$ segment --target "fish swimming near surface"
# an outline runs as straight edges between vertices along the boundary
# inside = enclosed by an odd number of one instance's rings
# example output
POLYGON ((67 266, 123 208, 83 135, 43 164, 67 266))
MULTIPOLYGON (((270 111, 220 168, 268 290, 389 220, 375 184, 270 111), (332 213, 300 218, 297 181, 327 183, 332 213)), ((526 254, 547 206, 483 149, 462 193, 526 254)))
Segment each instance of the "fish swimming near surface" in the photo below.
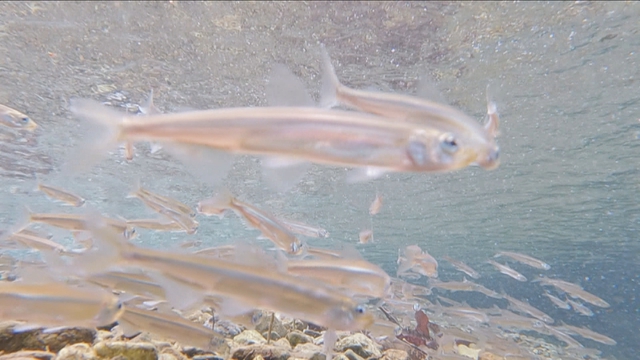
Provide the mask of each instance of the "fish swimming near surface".
POLYGON ((323 68, 324 66, 321 106, 330 107, 340 104, 385 117, 384 118, 430 126, 447 132, 447 145, 460 151, 465 152, 474 157, 472 162, 486 169, 496 169, 499 165, 499 149, 495 141, 497 135, 499 119, 495 104, 489 101, 487 114, 489 119, 484 127, 461 111, 450 106, 407 95, 367 91, 351 89, 340 83, 338 79, 326 49, 322 45, 323 68))
POLYGON ((32 131, 38 126, 31 118, 24 114, 16 110, 4 105, 0 105, 0 124, 7 127, 17 129, 32 131))
POLYGON ((522 263, 533 267, 539 269, 544 270, 548 270, 551 268, 550 265, 540 260, 527 255, 522 254, 514 252, 501 251, 496 254, 494 258, 505 256, 522 263))
POLYGON ((303 106, 285 106, 226 108, 153 115, 139 117, 116 111, 92 100, 71 99, 71 110, 75 115, 93 125, 93 131, 86 134, 83 142, 73 154, 73 161, 67 161, 67 169, 79 171, 94 163, 119 142, 155 141, 163 144, 164 149, 183 163, 193 172, 210 181, 222 177, 231 166, 232 154, 256 155, 264 158, 263 167, 273 169, 291 168, 308 162, 359 169, 350 180, 360 181, 380 176, 386 172, 446 172, 464 168, 478 161, 477 149, 459 146, 448 131, 407 122, 393 122, 373 114, 317 108, 308 103, 303 106))
POLYGON ((506 265, 498 263, 497 262, 492 260, 489 260, 486 262, 492 265, 501 273, 509 276, 517 280, 522 282, 526 282, 527 278, 526 277, 515 270, 506 265))
POLYGON ((55 200, 60 201, 75 207, 79 207, 85 204, 85 199, 77 195, 63 189, 55 187, 41 183, 38 183, 37 190, 42 192, 50 198, 55 200))

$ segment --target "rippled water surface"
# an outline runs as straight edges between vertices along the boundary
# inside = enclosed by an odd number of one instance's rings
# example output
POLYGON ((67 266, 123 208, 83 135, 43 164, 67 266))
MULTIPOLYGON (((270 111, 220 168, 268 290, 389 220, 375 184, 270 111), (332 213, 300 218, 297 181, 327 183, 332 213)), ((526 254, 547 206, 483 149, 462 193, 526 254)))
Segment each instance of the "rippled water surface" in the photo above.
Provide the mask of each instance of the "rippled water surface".
MULTIPOLYGON (((365 256, 394 274, 398 248, 417 243, 437 258, 447 255, 465 260, 485 273, 484 284, 529 301, 554 317, 576 325, 586 325, 617 340, 617 347, 600 346, 606 356, 635 360, 640 323, 639 274, 640 180, 638 166, 640 146, 640 34, 638 24, 640 6, 637 2, 465 3, 238 3, 146 2, 81 3, 1 2, 0 7, 0 102, 29 114, 40 126, 34 134, 0 129, 0 219, 6 229, 19 220, 24 204, 35 211, 57 211, 58 207, 33 190, 37 177, 82 194, 91 206, 109 214, 131 217, 151 214, 138 201, 124 198, 138 178, 149 188, 193 204, 216 190, 187 173, 183 166, 165 154, 150 154, 147 146, 139 145, 136 159, 128 164, 117 150, 89 172, 71 177, 61 171, 65 159, 83 135, 78 121, 67 111, 70 97, 93 98, 135 112, 153 87, 157 106, 164 110, 266 105, 264 87, 273 63, 284 63, 302 78, 315 96, 320 88, 320 42, 330 50, 339 78, 351 87, 413 93, 420 77, 428 76, 447 102, 482 120, 486 108, 486 87, 497 103, 501 118, 501 166, 493 171, 471 168, 448 174, 392 174, 368 183, 344 184, 345 170, 316 166, 289 193, 275 194, 261 179, 258 160, 241 156, 224 182, 238 197, 288 217, 323 226, 332 233, 329 239, 312 241, 325 248, 357 243, 358 231, 373 226, 375 243, 356 246, 365 256), (597 309, 593 319, 554 310, 535 283, 515 284, 483 262, 497 250, 522 251, 550 262, 550 274, 580 284, 611 303, 611 309, 597 309), (386 199, 381 213, 371 219, 366 210, 378 191, 386 199)), ((202 219, 196 237, 209 246, 255 237, 236 217, 202 219)), ((185 239, 184 235, 143 233, 139 240, 147 246, 168 247, 185 239)), ((461 280, 447 265, 442 265, 441 278, 461 280)), ((518 267, 531 279, 539 273, 518 267)))

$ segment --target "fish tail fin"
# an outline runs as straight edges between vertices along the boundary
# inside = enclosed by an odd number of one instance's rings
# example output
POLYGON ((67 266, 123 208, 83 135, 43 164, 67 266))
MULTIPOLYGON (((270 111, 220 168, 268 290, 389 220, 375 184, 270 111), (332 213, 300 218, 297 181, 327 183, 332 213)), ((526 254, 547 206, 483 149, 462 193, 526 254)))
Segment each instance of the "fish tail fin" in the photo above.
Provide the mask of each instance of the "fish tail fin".
POLYGON ((136 179, 133 186, 131 191, 127 194, 126 198, 134 198, 138 197, 139 192, 141 191, 142 187, 141 183, 140 178, 136 178, 136 179))
POLYGON ((485 130, 491 137, 495 138, 499 136, 499 116, 497 110, 497 106, 495 102, 491 98, 489 91, 489 86, 487 86, 487 116, 488 120, 484 126, 485 130))
POLYGON ((153 98, 154 96, 154 92, 152 88, 146 101, 143 105, 139 107, 141 113, 145 115, 151 115, 155 113, 159 113, 159 111, 154 104, 153 98))
POLYGON ((66 170, 75 173, 85 171, 100 160, 106 157, 107 151, 115 146, 121 137, 122 123, 126 117, 125 113, 111 109, 96 101, 87 99, 72 99, 70 109, 75 116, 83 120, 83 139, 78 143, 76 148, 68 155, 65 164, 66 170))
POLYGON ((343 86, 340 82, 335 72, 335 69, 331 63, 331 59, 324 45, 321 45, 322 65, 322 82, 320 106, 322 107, 329 108, 336 106, 339 104, 337 97, 339 89, 343 86))
POLYGON ((91 212, 86 217, 87 228, 91 235, 92 243, 92 248, 84 253, 80 256, 73 258, 71 266, 83 276, 87 276, 96 273, 102 272, 114 265, 119 263, 123 260, 121 254, 125 249, 128 244, 123 234, 112 227, 107 225, 103 216, 96 212, 91 212))
POLYGON ((33 213, 28 206, 24 205, 24 206, 16 222, 13 227, 8 230, 8 234, 11 235, 20 232, 25 229, 31 224, 32 214, 33 213))
POLYGON ((232 202, 234 198, 228 189, 223 189, 212 197, 201 201, 197 205, 197 212, 207 215, 215 215, 221 218, 223 217, 225 211, 231 207, 232 202))

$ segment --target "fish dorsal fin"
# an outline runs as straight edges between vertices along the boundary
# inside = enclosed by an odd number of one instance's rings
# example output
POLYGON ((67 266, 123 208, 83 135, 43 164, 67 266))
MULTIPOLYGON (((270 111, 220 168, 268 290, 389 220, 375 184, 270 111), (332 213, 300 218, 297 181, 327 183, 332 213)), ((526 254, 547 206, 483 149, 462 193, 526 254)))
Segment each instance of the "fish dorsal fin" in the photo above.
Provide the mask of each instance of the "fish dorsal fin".
POLYGON ((267 99, 269 106, 315 106, 315 104, 301 80, 290 70, 284 64, 275 64, 270 74, 266 90, 267 99))
POLYGON ((269 187, 278 192, 286 192, 292 188, 302 179, 309 169, 311 165, 310 163, 296 159, 292 159, 276 157, 266 157, 261 159, 262 167, 262 176, 269 187))
POLYGON ((163 113, 155 106, 153 99, 154 95, 154 92, 152 88, 146 102, 141 106, 139 107, 140 111, 143 115, 154 115, 163 113))
POLYGON ((447 104, 446 100, 435 84, 435 82, 425 73, 419 77, 416 88, 416 96, 420 98, 443 104, 447 104))
POLYGON ((491 138, 495 138, 499 136, 499 116, 497 112, 497 106, 495 102, 491 98, 493 97, 490 95, 489 84, 486 89, 487 103, 487 117, 488 119, 484 126, 484 128, 487 133, 491 138))

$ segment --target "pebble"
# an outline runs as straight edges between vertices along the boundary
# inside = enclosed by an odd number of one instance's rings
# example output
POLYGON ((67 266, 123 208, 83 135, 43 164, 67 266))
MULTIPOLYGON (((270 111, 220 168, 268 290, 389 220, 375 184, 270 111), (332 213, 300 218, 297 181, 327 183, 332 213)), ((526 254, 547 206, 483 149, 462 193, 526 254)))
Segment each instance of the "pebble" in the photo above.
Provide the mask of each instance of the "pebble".
POLYGON ((355 333, 355 334, 345 337, 337 342, 334 349, 339 352, 346 352, 347 350, 351 350, 355 353, 361 357, 366 359, 370 357, 380 358, 382 355, 378 345, 375 342, 365 335, 361 333, 355 333))
POLYGON ((14 322, 0 323, 0 352, 7 353, 13 353, 24 349, 48 351, 56 353, 68 345, 79 343, 93 343, 96 334, 96 330, 81 328, 63 328, 52 332, 44 333, 42 328, 36 328, 16 333, 12 332, 16 325, 22 325, 22 323, 14 322))
MULTIPOLYGON (((281 338, 285 337, 288 331, 285 327, 280 319, 276 316, 274 317, 271 332, 271 340, 277 340, 281 338)), ((264 314, 260 319, 256 325, 255 330, 262 334, 264 338, 266 338, 269 327, 271 320, 271 315, 264 314)))
POLYGON ((138 342, 132 342, 116 341, 114 342, 103 342, 97 343, 94 347, 94 351, 99 357, 104 358, 112 359, 115 357, 123 357, 129 360, 158 360, 158 354, 154 345, 150 343, 138 342))
POLYGON ((238 360, 253 360, 260 356, 266 360, 287 360, 290 356, 289 351, 285 349, 271 345, 261 344, 252 345, 241 347, 237 349, 233 352, 232 358, 238 360))
POLYGON ((83 343, 79 343, 68 346, 59 351, 55 360, 96 360, 97 356, 94 350, 87 344, 83 343))
POLYGON ((266 340, 258 331, 254 330, 246 330, 234 337, 233 340, 236 343, 243 345, 262 344, 266 344, 266 340))
POLYGON ((0 360, 24 360, 28 359, 41 360, 50 360, 56 356, 54 353, 43 351, 36 351, 26 350, 0 356, 0 360))
POLYGON ((292 331, 286 335, 286 337, 292 347, 295 348, 298 344, 311 343, 313 342, 313 338, 310 336, 303 333, 299 331, 292 331))
POLYGON ((382 353, 382 357, 381 360, 409 360, 409 356, 407 352, 403 350, 395 349, 387 349, 382 353))

